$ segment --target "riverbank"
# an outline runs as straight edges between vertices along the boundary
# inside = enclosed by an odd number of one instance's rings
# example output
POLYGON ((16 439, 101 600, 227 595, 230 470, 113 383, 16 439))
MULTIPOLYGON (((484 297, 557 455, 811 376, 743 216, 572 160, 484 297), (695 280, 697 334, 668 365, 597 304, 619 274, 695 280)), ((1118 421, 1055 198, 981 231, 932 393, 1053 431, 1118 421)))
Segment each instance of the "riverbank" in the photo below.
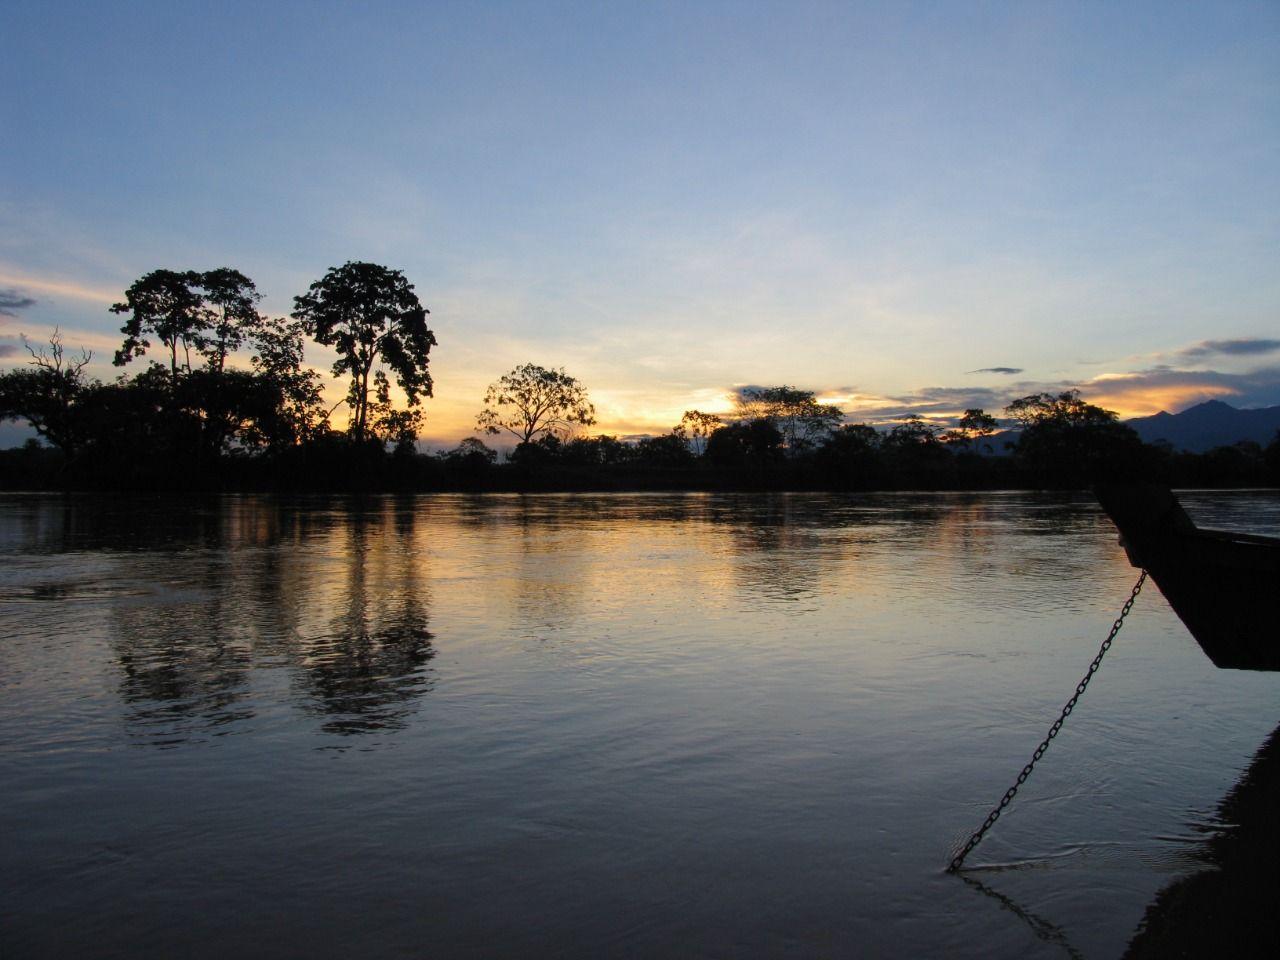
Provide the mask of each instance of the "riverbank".
POLYGON ((1160 892, 1147 910, 1141 925, 1125 954, 1126 960, 1152 960, 1156 958, 1228 956, 1269 958, 1280 955, 1280 919, 1276 914, 1276 895, 1280 858, 1280 822, 1275 815, 1280 806, 1280 727, 1259 751, 1248 770, 1219 807, 1219 819, 1223 827, 1203 845, 1204 871, 1173 883, 1160 892))

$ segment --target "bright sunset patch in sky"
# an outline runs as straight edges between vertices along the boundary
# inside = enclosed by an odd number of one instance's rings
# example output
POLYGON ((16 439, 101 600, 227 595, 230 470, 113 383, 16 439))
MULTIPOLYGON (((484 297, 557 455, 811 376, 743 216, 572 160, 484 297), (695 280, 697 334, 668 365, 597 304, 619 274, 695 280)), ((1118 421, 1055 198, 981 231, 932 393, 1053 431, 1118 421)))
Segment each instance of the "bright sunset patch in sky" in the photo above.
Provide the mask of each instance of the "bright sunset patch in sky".
MULTIPOLYGON (((471 433, 486 385, 521 362, 565 368, 589 388, 603 433, 665 432, 686 409, 727 410, 740 386, 787 384, 814 391, 860 420, 885 421, 912 413, 945 420, 974 405, 996 413, 1016 395, 1078 386, 1085 398, 1131 417, 1218 397, 1240 407, 1280 404, 1280 8, 1273 4, 846 5, 826 3, 222 5, 14 3, 0 11, 5 149, 0 155, 0 368, 23 362, 19 334, 38 341, 60 326, 69 345, 93 349, 96 375, 110 378, 120 319, 106 310, 133 280, 153 269, 235 267, 254 279, 277 315, 328 268, 352 259, 386 263, 414 282, 436 336, 424 442, 446 446, 471 433)), ((307 361, 326 372, 332 356, 316 346, 307 361)))

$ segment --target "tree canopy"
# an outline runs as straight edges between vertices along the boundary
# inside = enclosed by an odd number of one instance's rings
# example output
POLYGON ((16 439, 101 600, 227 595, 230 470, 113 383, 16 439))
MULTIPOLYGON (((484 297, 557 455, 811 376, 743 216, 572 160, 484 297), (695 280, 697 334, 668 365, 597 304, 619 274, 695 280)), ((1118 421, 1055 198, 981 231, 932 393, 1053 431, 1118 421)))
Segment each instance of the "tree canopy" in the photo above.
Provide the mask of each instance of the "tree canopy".
POLYGON ((1117 413, 1085 402, 1076 389, 1055 394, 1037 393, 1013 400, 1006 408, 1006 413, 1018 422, 1022 431, 1017 446, 1017 456, 1040 477, 1043 484, 1054 486, 1074 486, 1125 473, 1137 468, 1143 446, 1134 429, 1119 423, 1117 413))
POLYGON ((253 281, 237 270, 224 267, 208 271, 177 271, 162 269, 145 274, 127 289, 124 301, 112 305, 111 312, 129 315, 121 331, 126 337, 114 358, 114 364, 121 366, 142 355, 152 346, 149 337, 156 337, 168 352, 171 388, 176 388, 179 375, 193 372, 192 351, 205 359, 207 370, 222 374, 229 355, 262 330, 264 319, 256 308, 261 298, 253 281))
POLYGON ((705 450, 708 439, 715 431, 723 425, 723 419, 718 415, 695 410, 688 410, 683 413, 680 423, 673 429, 673 434, 688 443, 695 455, 701 455, 705 450))
POLYGON ((180 371, 191 371, 191 350, 201 350, 207 343, 206 335, 211 323, 201 286, 201 274, 195 271, 177 271, 161 269, 147 273, 127 289, 124 301, 115 304, 110 308, 113 313, 129 315, 121 331, 126 338, 114 357, 114 365, 121 366, 142 355, 151 347, 150 336, 157 337, 169 354, 170 388, 176 390, 180 371))
POLYGON ((818 403, 813 392, 784 385, 776 387, 749 387, 740 391, 736 399, 736 420, 743 423, 755 420, 766 420, 776 428, 781 436, 784 448, 793 455, 809 448, 827 438, 842 421, 845 414, 838 406, 818 403))
POLYGON ((110 310, 127 315, 116 365, 146 356, 155 343, 164 349, 141 369, 107 384, 88 377, 90 354, 69 357, 56 330, 46 347, 28 347, 29 365, 0 375, 0 419, 27 421, 38 435, 19 450, 0 451, 0 484, 75 485, 112 489, 254 487, 441 489, 978 489, 1016 486, 1077 487, 1101 480, 1158 479, 1192 485, 1274 483, 1280 464, 1280 436, 1268 447, 1244 442, 1193 455, 1166 444, 1146 445, 1110 411, 1084 401, 1076 390, 1018 397, 1004 411, 1021 427, 1012 456, 971 456, 1000 423, 977 407, 958 415, 902 418, 895 425, 845 424, 843 411, 794 386, 750 387, 739 391, 735 410, 723 416, 689 409, 669 433, 644 438, 572 434, 596 423, 595 410, 582 383, 561 369, 523 363, 488 386, 475 427, 489 434, 507 433, 519 443, 505 459, 475 438, 436 456, 420 453, 416 441, 422 421, 421 400, 433 393, 427 361, 436 336, 426 326, 427 312, 400 271, 354 260, 331 270, 294 300, 293 318, 264 316, 253 280, 229 266, 207 271, 155 270, 140 277, 110 310), (349 426, 345 435, 332 429, 321 396, 321 375, 303 365, 307 334, 338 352, 333 375, 348 378, 349 426), (398 403, 397 384, 409 403, 398 403))
POLYGON ((493 435, 508 432, 524 446, 541 436, 568 432, 576 425, 589 426, 595 423, 595 411, 582 384, 562 369, 548 369, 529 362, 513 369, 487 388, 484 400, 485 408, 477 418, 477 429, 493 435))
POLYGON ((980 408, 970 408, 965 410, 958 422, 957 427, 944 433, 944 438, 947 442, 961 444, 968 450, 973 450, 987 437, 996 432, 999 425, 997 420, 980 408))
POLYGON ((0 375, 0 421, 24 419, 45 439, 68 456, 74 456, 85 437, 83 407, 89 387, 84 371, 91 359, 90 353, 83 350, 78 358, 69 358, 66 354, 60 332, 55 329, 47 348, 25 345, 32 358, 29 366, 0 375))
POLYGON ((937 426, 926 421, 918 415, 910 415, 902 420, 890 430, 883 443, 890 448, 909 448, 935 445, 939 443, 941 431, 937 426))
POLYGON ((422 397, 432 397, 433 383, 428 367, 430 349, 438 342, 426 323, 427 312, 401 272, 377 264, 352 261, 332 269, 295 300, 294 316, 317 342, 335 348, 339 355, 332 368, 334 377, 350 377, 347 401, 351 409, 350 434, 358 441, 377 435, 378 422, 371 420, 371 412, 386 427, 399 432, 416 427, 416 421, 407 427, 405 417, 390 416, 389 381, 382 367, 389 369, 412 411, 420 405, 422 397))
POLYGON ((227 356, 239 349, 247 339, 254 338, 264 329, 264 319, 256 309, 261 297, 252 281, 239 271, 228 268, 219 268, 199 275, 199 285, 204 295, 204 306, 209 318, 209 332, 206 337, 203 352, 211 369, 218 373, 224 372, 227 356))

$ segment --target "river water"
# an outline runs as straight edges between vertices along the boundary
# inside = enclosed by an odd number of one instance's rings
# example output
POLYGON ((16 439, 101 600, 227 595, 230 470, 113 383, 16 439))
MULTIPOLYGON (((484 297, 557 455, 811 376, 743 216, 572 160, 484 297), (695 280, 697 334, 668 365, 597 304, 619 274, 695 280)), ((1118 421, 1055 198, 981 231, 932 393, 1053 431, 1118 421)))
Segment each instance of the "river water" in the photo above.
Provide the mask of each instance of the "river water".
MULTIPOLYGON (((1087 496, 1018 493, 831 496, 612 495, 184 500, 6 495, 0 501, 0 951, 6 957, 520 957, 1119 956, 1158 889, 1197 869, 1196 844, 1217 828, 1215 809, 1276 723, 1280 676, 1215 670, 1151 585, 1047 758, 959 878, 942 869, 1029 756, 1088 664, 1135 580, 1108 521, 1087 496)), ((1280 494, 1186 494, 1187 508, 1205 524, 1280 534, 1280 494)))

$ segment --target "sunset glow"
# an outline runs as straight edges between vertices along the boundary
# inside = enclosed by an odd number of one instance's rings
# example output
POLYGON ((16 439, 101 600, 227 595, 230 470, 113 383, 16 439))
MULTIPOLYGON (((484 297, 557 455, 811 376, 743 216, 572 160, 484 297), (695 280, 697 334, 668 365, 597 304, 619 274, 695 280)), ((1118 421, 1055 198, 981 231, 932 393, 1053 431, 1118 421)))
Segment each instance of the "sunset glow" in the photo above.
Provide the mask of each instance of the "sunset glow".
MULTIPOLYGON (((1025 7, 977 11, 966 5, 857 9, 811 5, 603 5, 562 14, 526 4, 415 8, 362 19, 355 9, 266 9, 253 22, 174 11, 162 28, 141 8, 86 4, 68 18, 55 5, 9 8, 0 24, 14 41, 4 64, 6 129, 41 132, 12 142, 0 161, 0 368, 24 362, 21 334, 38 343, 59 327, 68 345, 93 351, 95 376, 111 378, 120 322, 107 308, 147 270, 235 267, 253 279, 276 316, 329 267, 358 258, 400 269, 416 287, 438 340, 421 445, 432 450, 472 435, 486 385, 521 362, 564 368, 585 384, 598 411, 594 432, 629 436, 667 432, 689 408, 724 414, 741 385, 794 385, 846 410, 850 420, 889 423, 914 413, 944 426, 971 406, 997 413, 1015 396, 1071 389, 1125 417, 1174 410, 1214 396, 1241 407, 1280 404, 1280 254, 1273 217, 1280 200, 1280 102, 1275 8, 1025 7), (100 42, 104 35, 135 37, 147 54, 123 59, 100 42), (202 37, 199 70, 191 67, 178 35, 202 37)), ((327 373, 334 356, 312 345, 306 362, 327 373)), ((346 388, 334 380, 326 395, 336 405, 346 388)))

